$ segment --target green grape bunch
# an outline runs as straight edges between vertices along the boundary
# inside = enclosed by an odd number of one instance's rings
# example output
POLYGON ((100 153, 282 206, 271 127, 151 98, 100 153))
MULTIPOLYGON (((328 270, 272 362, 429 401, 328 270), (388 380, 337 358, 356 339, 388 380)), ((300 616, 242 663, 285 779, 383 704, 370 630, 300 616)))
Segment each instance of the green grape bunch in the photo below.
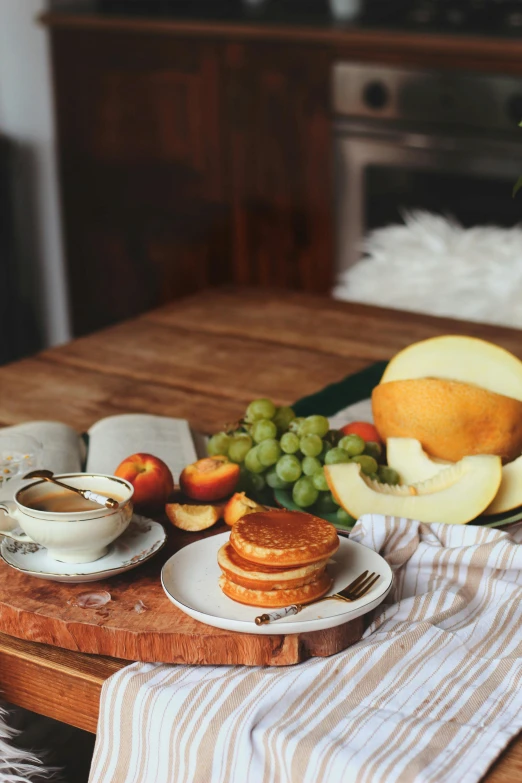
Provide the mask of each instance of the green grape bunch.
POLYGON ((399 476, 395 471, 382 463, 382 449, 378 443, 365 442, 358 434, 345 435, 339 430, 331 429, 328 418, 321 415, 298 417, 290 406, 276 406, 270 399, 260 398, 248 404, 244 417, 233 426, 215 434, 209 439, 207 447, 210 456, 223 455, 241 467, 239 489, 258 497, 266 490, 285 490, 297 506, 321 515, 335 514, 339 525, 349 528, 355 521, 338 503, 330 491, 324 471, 324 465, 357 462, 363 474, 382 483, 399 484, 399 476))

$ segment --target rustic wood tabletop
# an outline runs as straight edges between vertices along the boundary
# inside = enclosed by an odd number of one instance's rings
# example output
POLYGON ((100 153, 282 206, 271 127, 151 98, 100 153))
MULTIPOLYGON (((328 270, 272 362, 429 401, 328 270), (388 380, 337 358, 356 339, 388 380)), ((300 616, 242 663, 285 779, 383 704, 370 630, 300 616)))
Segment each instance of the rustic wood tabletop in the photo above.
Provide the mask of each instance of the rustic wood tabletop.
MULTIPOLYGON (((61 420, 82 432, 102 416, 136 411, 187 418, 195 429, 208 433, 237 418, 251 399, 266 395, 279 404, 289 404, 379 360, 386 360, 409 343, 440 334, 461 333, 490 339, 522 358, 522 334, 516 330, 344 303, 297 293, 243 290, 207 291, 137 318, 0 369, 0 426, 40 419, 61 420)), ((92 732, 96 731, 99 696, 103 682, 127 662, 118 659, 73 652, 0 634, 0 691, 11 702, 92 732)), ((490 783, 515 783, 522 779, 522 743, 519 739, 510 746, 485 779, 490 783)))

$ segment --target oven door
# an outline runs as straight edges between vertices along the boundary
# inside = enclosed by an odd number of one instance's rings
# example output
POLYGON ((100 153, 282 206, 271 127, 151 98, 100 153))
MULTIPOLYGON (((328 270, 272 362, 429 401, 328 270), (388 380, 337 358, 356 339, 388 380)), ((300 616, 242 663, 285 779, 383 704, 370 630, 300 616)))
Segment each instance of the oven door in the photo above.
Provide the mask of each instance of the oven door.
POLYGON ((342 273, 362 257, 364 237, 368 231, 394 223, 401 223, 404 213, 414 209, 421 209, 454 217, 465 226, 491 224, 511 227, 522 220, 522 194, 517 200, 512 197, 513 185, 522 173, 522 145, 501 139, 450 136, 394 131, 382 132, 346 124, 337 127, 336 140, 337 270, 342 273))

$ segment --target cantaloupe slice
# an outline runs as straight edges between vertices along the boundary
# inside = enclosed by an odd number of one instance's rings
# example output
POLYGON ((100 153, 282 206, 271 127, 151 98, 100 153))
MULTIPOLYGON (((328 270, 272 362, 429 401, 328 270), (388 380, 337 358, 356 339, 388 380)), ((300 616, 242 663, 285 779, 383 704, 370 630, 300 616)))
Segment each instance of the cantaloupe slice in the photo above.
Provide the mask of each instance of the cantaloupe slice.
MULTIPOLYGON (((453 463, 430 458, 424 451, 419 441, 408 438, 389 438, 386 444, 388 464, 398 472, 403 483, 410 484, 424 481, 435 476, 453 463)), ((504 513, 522 506, 522 457, 502 467, 502 479, 498 492, 491 504, 482 514, 489 515, 504 513)))
POLYGON ((502 481, 497 494, 492 502, 482 514, 489 515, 500 514, 522 506, 522 457, 521 457, 508 464, 503 466, 502 473, 502 481))
POLYGON ((476 385, 496 393, 522 401, 522 362, 506 350, 486 341, 466 336, 447 335, 433 338, 413 344, 398 353, 390 362, 380 383, 418 378, 443 378, 476 385))
POLYGON ((434 459, 430 458, 423 449, 421 444, 418 440, 411 438, 389 438, 386 443, 387 464, 398 472, 403 484, 413 484, 425 481, 435 476, 453 463, 448 461, 434 459))
MULTIPOLYGON (((496 454, 506 462, 518 458, 522 453, 522 401, 467 383, 439 378, 416 378, 407 380, 393 381, 379 384, 372 392, 372 405, 375 424, 383 440, 393 437, 405 437, 418 439, 427 453, 437 458, 456 462, 466 456, 477 454, 496 454)), ((483 374, 488 375, 486 367, 483 374)))
POLYGON ((348 463, 325 466, 325 473, 330 489, 340 504, 348 513, 357 518, 366 513, 374 513, 415 519, 424 522, 442 522, 450 524, 464 524, 481 514, 490 504, 497 493, 501 480, 502 470, 500 457, 491 455, 467 457, 424 482, 411 485, 393 486, 384 485, 363 476, 357 463, 348 463))

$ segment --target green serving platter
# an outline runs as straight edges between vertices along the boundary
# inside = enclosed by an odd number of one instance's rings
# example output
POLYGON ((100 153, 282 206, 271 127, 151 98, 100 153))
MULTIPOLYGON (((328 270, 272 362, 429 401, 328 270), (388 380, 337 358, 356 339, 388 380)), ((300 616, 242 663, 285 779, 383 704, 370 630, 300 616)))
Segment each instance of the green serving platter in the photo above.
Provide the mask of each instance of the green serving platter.
MULTIPOLYGON (((480 516, 467 524, 493 528, 498 528, 522 522, 522 507, 499 515, 491 516, 480 516)), ((273 494, 277 504, 289 510, 296 511, 306 511, 309 509, 302 509, 294 503, 289 492, 285 490, 274 490, 273 494)), ((338 531, 343 532, 349 532, 353 527, 353 525, 344 525, 339 522, 335 513, 329 514, 320 513, 316 511, 312 507, 309 511, 326 520, 335 526, 338 531)))
POLYGON ((287 490, 274 490, 273 494, 276 501, 279 505, 288 510, 313 513, 317 516, 330 522, 340 532, 348 532, 353 528, 354 524, 348 524, 344 525, 340 523, 335 513, 328 514, 316 512, 313 507, 309 509, 303 509, 295 504, 290 494, 287 490))
MULTIPOLYGON (((319 414, 330 417, 347 407, 371 397, 372 391, 382 378, 387 362, 378 362, 357 373, 347 376, 339 382, 330 385, 316 393, 296 402, 293 407, 297 416, 306 416, 319 414)), ((499 515, 491 516, 481 516, 467 524, 478 525, 491 528, 501 527, 522 522, 522 507, 499 515)), ((289 510, 303 511, 294 502, 288 491, 284 490, 274 490, 273 495, 277 504, 289 510)), ((347 532, 353 527, 340 524, 335 513, 331 514, 322 514, 315 512, 312 506, 310 511, 332 523, 340 532, 347 532)))
POLYGON ((522 506, 517 509, 513 509, 503 514, 487 516, 480 516, 468 524, 484 526, 484 527, 495 528, 517 523, 522 521, 522 506))

